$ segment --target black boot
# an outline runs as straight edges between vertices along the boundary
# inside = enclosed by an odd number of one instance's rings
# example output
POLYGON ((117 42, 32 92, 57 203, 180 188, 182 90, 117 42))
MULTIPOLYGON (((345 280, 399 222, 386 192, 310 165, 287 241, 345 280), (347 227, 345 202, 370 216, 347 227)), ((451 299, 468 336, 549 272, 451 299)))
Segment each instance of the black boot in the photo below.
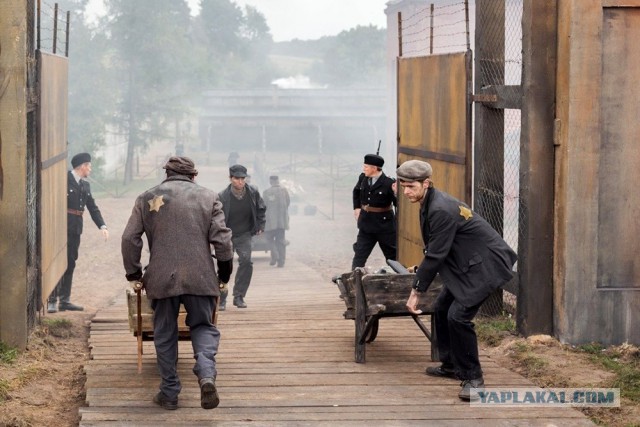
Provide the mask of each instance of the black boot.
POLYGON ((233 303, 236 307, 241 308, 247 308, 247 306, 245 302, 243 301, 243 297, 241 296, 234 296, 233 303))
POLYGON ((219 311, 225 311, 226 309, 226 301, 228 293, 227 289, 221 287, 220 292, 220 294, 218 308, 219 311))

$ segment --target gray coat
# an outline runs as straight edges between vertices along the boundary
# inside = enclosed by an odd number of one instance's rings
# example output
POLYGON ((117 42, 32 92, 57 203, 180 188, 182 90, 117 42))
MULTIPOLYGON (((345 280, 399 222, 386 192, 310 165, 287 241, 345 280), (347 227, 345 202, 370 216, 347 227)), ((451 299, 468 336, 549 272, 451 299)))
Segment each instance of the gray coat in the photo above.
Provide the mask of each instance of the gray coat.
POLYGON ((449 195, 434 188, 429 188, 426 199, 421 208, 421 230, 425 247, 425 257, 417 270, 417 280, 414 286, 419 292, 424 292, 439 272, 445 286, 462 306, 470 307, 478 304, 513 277, 512 268, 517 258, 515 253, 495 230, 480 216, 469 209, 467 205, 449 195))
POLYGON ((149 299, 160 299, 184 294, 208 296, 219 296, 218 280, 211 253, 211 244, 214 249, 216 257, 221 260, 230 260, 234 256, 231 241, 231 230, 226 227, 222 206, 217 193, 198 185, 185 176, 171 176, 157 186, 143 193, 137 198, 131 215, 122 237, 122 254, 125 271, 129 275, 142 270, 141 253, 143 246, 142 234, 146 234, 150 253, 149 262, 142 279, 149 299))
POLYGON ((289 230, 289 215, 288 210, 290 203, 290 197, 288 191, 283 187, 278 184, 272 186, 264 191, 263 197, 266 207, 266 216, 265 231, 280 229, 289 230))

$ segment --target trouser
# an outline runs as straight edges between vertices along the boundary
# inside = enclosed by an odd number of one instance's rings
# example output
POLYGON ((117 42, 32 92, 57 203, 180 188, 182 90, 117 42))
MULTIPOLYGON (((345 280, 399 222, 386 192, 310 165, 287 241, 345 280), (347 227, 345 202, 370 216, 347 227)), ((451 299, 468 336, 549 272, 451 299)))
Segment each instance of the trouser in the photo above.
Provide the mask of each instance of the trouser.
POLYGON ((285 229, 276 229, 274 230, 265 231, 265 237, 268 243, 270 248, 271 258, 271 264, 276 264, 276 262, 278 266, 283 266, 285 262, 286 253, 285 229))
POLYGON ((376 233, 368 233, 361 230, 357 234, 357 239, 353 246, 354 253, 354 257, 352 261, 352 270, 358 267, 364 267, 367 260, 376 244, 378 243, 386 259, 396 260, 396 232, 376 233))
POLYGON ((154 311, 153 321, 154 325, 154 344, 156 349, 158 370, 161 378, 160 391, 171 400, 176 399, 181 390, 181 384, 177 372, 178 350, 178 324, 177 320, 181 302, 187 311, 186 324, 189 328, 195 362, 193 372, 199 380, 203 378, 215 378, 217 374, 215 360, 219 344, 220 332, 212 322, 212 317, 214 310, 214 297, 209 296, 181 295, 168 298, 151 300, 151 305, 154 311))
POLYGON ((251 281, 253 270, 252 256, 251 233, 247 232, 231 238, 234 250, 238 254, 239 264, 235 275, 233 293, 233 297, 245 297, 251 281))
POLYGON ((80 240, 81 234, 67 234, 67 260, 68 264, 65 272, 60 280, 50 295, 48 302, 55 303, 58 298, 60 303, 69 303, 74 272, 79 253, 80 240))
POLYGON ((478 311, 483 302, 471 307, 466 307, 457 302, 454 296, 444 287, 434 303, 435 317, 435 327, 437 335, 437 343, 440 360, 445 368, 453 368, 460 379, 465 380, 477 379, 483 376, 479 359, 477 338, 472 320, 478 311))

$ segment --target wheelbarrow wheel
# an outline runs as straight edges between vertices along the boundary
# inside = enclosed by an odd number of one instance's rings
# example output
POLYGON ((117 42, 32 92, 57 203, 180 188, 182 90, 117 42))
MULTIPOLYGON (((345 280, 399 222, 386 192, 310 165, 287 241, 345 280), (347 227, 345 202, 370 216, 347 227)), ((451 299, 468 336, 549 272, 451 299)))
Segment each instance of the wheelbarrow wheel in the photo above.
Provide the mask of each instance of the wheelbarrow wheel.
POLYGON ((374 341, 376 338, 378 333, 379 325, 379 319, 375 319, 372 324, 371 328, 365 339, 366 343, 370 343, 374 341))

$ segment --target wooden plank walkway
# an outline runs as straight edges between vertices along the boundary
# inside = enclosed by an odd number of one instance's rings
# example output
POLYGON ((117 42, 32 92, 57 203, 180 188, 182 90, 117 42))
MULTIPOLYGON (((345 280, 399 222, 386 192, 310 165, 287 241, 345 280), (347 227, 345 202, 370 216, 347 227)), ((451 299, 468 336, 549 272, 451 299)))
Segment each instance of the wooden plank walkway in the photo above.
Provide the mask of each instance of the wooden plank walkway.
MULTIPOLYGON (((248 309, 239 310, 228 303, 228 309, 220 314, 219 323, 222 337, 217 360, 218 373, 217 384, 221 400, 220 406, 213 410, 202 410, 199 405, 199 390, 195 376, 191 372, 193 361, 190 341, 180 341, 179 372, 183 387, 177 411, 165 411, 151 402, 159 384, 153 342, 144 342, 143 373, 137 374, 136 341, 128 327, 125 293, 109 307, 98 312, 92 322, 90 334, 91 359, 86 366, 86 406, 80 409, 81 426, 137 426, 262 425, 269 426, 348 425, 457 426, 462 425, 487 426, 572 426, 593 425, 579 412, 569 408, 474 408, 458 399, 459 383, 451 380, 428 377, 423 372, 430 358, 428 343, 410 317, 381 319, 378 337, 367 349, 367 364, 354 363, 354 323, 341 317, 345 307, 334 284, 323 280, 317 272, 294 260, 288 260, 285 268, 269 267, 267 258, 258 254, 254 260, 254 276, 247 299, 248 309)), ((521 376, 496 365, 490 358, 482 357, 486 386, 531 386, 530 382, 521 376)))

